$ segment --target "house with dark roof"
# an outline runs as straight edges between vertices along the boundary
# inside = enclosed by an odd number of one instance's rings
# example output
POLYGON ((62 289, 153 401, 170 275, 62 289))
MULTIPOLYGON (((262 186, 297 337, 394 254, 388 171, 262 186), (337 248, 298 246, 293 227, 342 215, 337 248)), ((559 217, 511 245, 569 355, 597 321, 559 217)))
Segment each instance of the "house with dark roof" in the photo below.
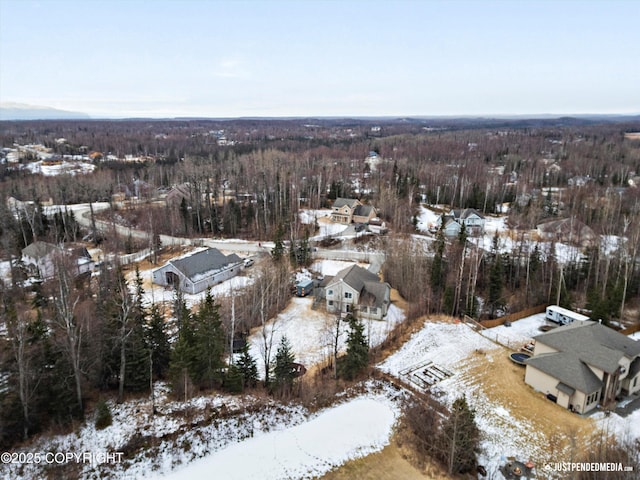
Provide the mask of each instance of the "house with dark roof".
POLYGON ((390 302, 390 288, 389 284, 381 282, 377 275, 357 265, 353 265, 338 272, 333 278, 327 279, 324 289, 327 311, 333 313, 355 313, 359 318, 381 320, 387 313, 390 302))
POLYGON ((331 217, 332 221, 345 224, 358 223, 368 223, 371 219, 376 218, 377 214, 376 209, 370 205, 364 205, 356 199, 337 198, 333 203, 331 217))
POLYGON ((599 404, 607 408, 615 405, 616 397, 621 394, 631 395, 640 390, 640 342, 626 336, 597 322, 586 321, 571 323, 535 337, 536 342, 533 356, 526 361, 525 383, 542 392, 562 406, 580 413, 585 413, 593 409, 599 404))
POLYGON ((203 291, 208 288, 231 278, 238 274, 243 269, 243 261, 235 254, 225 255, 215 248, 211 248, 188 255, 173 259, 163 266, 153 271, 153 282, 157 284, 177 288, 186 293, 195 294, 203 291))

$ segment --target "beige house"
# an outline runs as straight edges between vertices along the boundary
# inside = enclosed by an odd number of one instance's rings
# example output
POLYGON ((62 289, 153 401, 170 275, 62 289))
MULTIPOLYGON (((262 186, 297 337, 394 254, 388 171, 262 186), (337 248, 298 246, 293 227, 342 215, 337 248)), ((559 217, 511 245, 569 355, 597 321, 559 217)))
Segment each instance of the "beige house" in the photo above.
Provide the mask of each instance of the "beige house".
POLYGON ((368 223, 371 219, 376 218, 377 214, 376 209, 372 206, 368 205, 364 205, 356 199, 337 198, 332 207, 331 219, 335 222, 344 224, 359 223, 368 223))
POLYGON ((599 404, 607 408, 614 406, 616 396, 621 394, 630 395, 640 391, 640 343, 616 331, 595 322, 586 321, 572 323, 535 337, 536 343, 533 356, 526 361, 525 382, 565 408, 581 413, 585 413, 593 409, 599 404))
POLYGON ((597 245, 598 237, 592 229, 576 218, 572 217, 563 219, 550 221, 543 223, 537 225, 537 233, 541 239, 549 241, 565 242, 583 247, 597 245))
POLYGON ((356 265, 340 270, 333 278, 328 279, 324 289, 327 311, 333 313, 345 313, 355 312, 359 318, 381 320, 387 313, 390 302, 390 288, 389 284, 381 282, 376 274, 356 265))

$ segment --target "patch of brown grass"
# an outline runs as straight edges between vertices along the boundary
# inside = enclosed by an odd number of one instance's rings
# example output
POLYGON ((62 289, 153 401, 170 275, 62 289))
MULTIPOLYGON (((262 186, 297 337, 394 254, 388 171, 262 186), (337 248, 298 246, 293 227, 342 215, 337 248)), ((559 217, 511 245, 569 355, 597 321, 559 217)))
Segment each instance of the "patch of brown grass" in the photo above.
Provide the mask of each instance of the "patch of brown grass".
POLYGON ((558 460, 558 453, 564 450, 575 453, 576 445, 586 445, 597 428, 592 420, 571 412, 550 401, 541 393, 535 391, 524 382, 525 369, 508 359, 508 351, 502 347, 484 352, 476 352, 467 360, 470 365, 466 373, 470 377, 469 381, 479 385, 491 404, 505 407, 514 418, 532 425, 533 432, 521 432, 525 436, 529 433, 535 433, 545 439, 545 443, 539 446, 547 455, 549 460, 558 460))
POLYGON ((427 464, 424 468, 420 469, 414 466, 411 460, 411 452, 400 444, 395 436, 389 445, 380 451, 359 459, 350 461, 319 478, 323 480, 351 480, 355 479, 362 480, 422 480, 426 479, 441 480, 450 478, 435 464, 427 464))

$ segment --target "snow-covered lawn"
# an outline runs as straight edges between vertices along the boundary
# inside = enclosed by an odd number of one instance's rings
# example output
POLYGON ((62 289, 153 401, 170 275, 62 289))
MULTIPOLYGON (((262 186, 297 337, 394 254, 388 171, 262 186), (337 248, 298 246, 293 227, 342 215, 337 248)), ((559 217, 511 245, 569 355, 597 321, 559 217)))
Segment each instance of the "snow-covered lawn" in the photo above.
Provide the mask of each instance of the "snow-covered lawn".
MULTIPOLYGON (((321 260, 313 263, 309 270, 317 272, 324 276, 332 276, 336 275, 340 271, 353 265, 357 262, 353 262, 336 260, 321 260)), ((368 268, 369 264, 360 262, 359 261, 358 265, 364 268, 368 268)))
MULTIPOLYGON (((483 434, 479 463, 485 466, 488 472, 495 473, 506 457, 513 456, 521 460, 535 459, 539 461, 549 459, 551 454, 557 462, 568 456, 568 451, 556 445, 557 452, 549 453, 548 447, 555 432, 563 432, 572 428, 581 428, 584 435, 598 428, 616 434, 621 440, 640 439, 640 409, 625 418, 613 413, 605 417, 603 413, 598 413, 588 418, 583 418, 563 411, 543 398, 539 398, 522 383, 518 385, 504 384, 507 377, 511 383, 514 376, 499 375, 502 368, 517 368, 505 359, 508 352, 489 340, 497 335, 502 343, 524 344, 540 333, 538 327, 545 324, 544 314, 538 314, 513 323, 511 327, 500 326, 477 333, 464 323, 444 323, 426 322, 422 330, 413 335, 401 349, 387 359, 378 368, 408 382, 424 369, 423 365, 430 362, 453 375, 430 386, 430 392, 449 406, 459 395, 465 394, 470 404, 476 411, 476 420, 483 434), (537 414, 545 418, 545 413, 529 411, 532 406, 548 410, 547 415, 557 416, 568 423, 564 426, 558 422, 556 430, 549 430, 549 424, 537 418, 537 414), (519 396, 495 394, 509 390, 517 391, 519 396)), ((515 373, 516 382, 524 382, 524 369, 515 373)))
POLYGON ((517 349, 532 341, 533 337, 544 333, 538 328, 544 325, 549 325, 552 323, 545 321, 545 313, 540 313, 512 322, 510 328, 503 325, 481 331, 482 335, 495 341, 501 344, 512 348, 517 349))
POLYGON ((422 330, 413 335, 409 341, 397 352, 380 365, 381 369, 407 381, 406 370, 412 371, 421 365, 429 361, 453 374, 431 387, 431 392, 447 405, 451 405, 456 398, 464 394, 470 404, 476 411, 476 420, 483 434, 479 463, 485 466, 488 472, 496 472, 501 463, 501 458, 512 456, 525 460, 531 457, 534 452, 528 438, 522 436, 522 432, 532 431, 531 425, 512 415, 508 404, 499 404, 489 401, 481 386, 470 377, 469 371, 472 366, 469 359, 475 356, 483 361, 492 362, 491 356, 477 353, 490 351, 500 347, 462 323, 435 323, 427 322, 422 330))
POLYGON ((422 204, 419 209, 417 228, 420 232, 428 233, 430 228, 436 228, 440 215, 425 207, 422 204))
POLYGON ((159 477, 176 480, 186 479, 191 480, 210 479, 215 471, 215 477, 230 480, 262 479, 266 480, 314 478, 349 460, 365 456, 381 449, 388 443, 399 410, 384 397, 365 397, 355 399, 325 411, 310 421, 297 426, 255 437, 233 445, 192 463, 185 468, 174 471, 171 475, 159 477))
POLYGON ((63 161, 58 164, 46 165, 41 161, 29 163, 24 167, 33 173, 40 173, 46 176, 54 176, 64 174, 68 174, 72 175, 79 174, 85 174, 93 172, 96 167, 94 164, 85 162, 73 162, 63 161))
MULTIPOLYGON (((336 316, 326 313, 321 307, 316 310, 312 309, 313 297, 294 297, 282 312, 268 322, 265 330, 268 344, 270 342, 272 346, 271 358, 273 359, 282 337, 286 335, 297 361, 308 368, 314 365, 323 363, 332 357, 336 316)), ((392 304, 385 319, 381 321, 364 320, 365 331, 371 346, 380 344, 396 324, 403 321, 405 317, 403 312, 399 308, 392 304)), ((264 354, 265 342, 263 338, 262 327, 257 327, 249 338, 250 352, 256 358, 260 375, 264 376, 264 354)), ((343 321, 340 326, 339 332, 338 347, 339 352, 344 352, 348 331, 348 325, 343 321)))

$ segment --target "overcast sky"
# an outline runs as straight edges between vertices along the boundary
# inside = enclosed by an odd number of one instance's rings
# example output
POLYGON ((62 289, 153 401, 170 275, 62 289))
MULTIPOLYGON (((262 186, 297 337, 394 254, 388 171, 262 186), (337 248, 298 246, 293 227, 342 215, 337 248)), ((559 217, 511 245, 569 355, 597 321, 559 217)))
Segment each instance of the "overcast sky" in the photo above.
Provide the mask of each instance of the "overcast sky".
POLYGON ((402 1, 308 1, 112 0, 106 1, 0 0, 0 101, 26 103, 84 112, 94 116, 125 117, 136 116, 159 117, 188 116, 228 117, 251 116, 365 116, 622 113, 640 113, 640 0, 612 1, 434 1, 424 0, 402 1))

